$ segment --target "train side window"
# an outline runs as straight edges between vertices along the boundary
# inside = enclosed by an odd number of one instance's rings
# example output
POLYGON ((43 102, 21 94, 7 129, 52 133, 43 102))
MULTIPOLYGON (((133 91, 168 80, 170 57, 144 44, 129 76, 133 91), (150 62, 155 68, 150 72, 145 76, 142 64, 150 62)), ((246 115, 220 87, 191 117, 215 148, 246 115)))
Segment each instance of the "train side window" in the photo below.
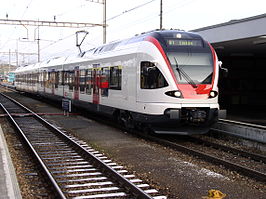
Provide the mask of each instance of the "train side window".
POLYGON ((45 72, 43 72, 45 71, 41 72, 41 81, 40 79, 41 83, 41 87, 45 87, 45 72))
POLYGON ((48 76, 48 72, 46 70, 44 73, 44 86, 47 87, 48 87, 48 79, 49 81, 48 76))
POLYGON ((85 75, 86 71, 84 70, 80 70, 79 82, 80 92, 81 93, 85 93, 85 75))
POLYGON ((50 74, 50 79, 49 84, 50 82, 50 87, 53 87, 55 84, 55 71, 53 70, 50 74))
POLYGON ((38 85, 40 82, 39 83, 40 79, 40 73, 38 71, 36 74, 36 81, 38 85))
POLYGON ((58 88, 59 82, 59 71, 56 71, 55 74, 55 81, 54 79, 55 83, 55 88, 58 88))
POLYGON ((59 74, 59 85, 64 85, 64 71, 60 71, 59 74))
POLYGON ((69 74, 68 76, 68 71, 64 71, 64 78, 63 76, 64 80, 64 85, 68 85, 68 78, 69 74))
POLYGON ((103 69, 102 67, 100 81, 101 86, 100 84, 101 90, 101 95, 106 97, 108 96, 109 82, 109 68, 105 67, 103 69))
POLYGON ((73 91, 74 85, 74 71, 68 71, 67 74, 68 72, 67 77, 67 81, 69 86, 69 90, 70 92, 73 91))
POLYGON ((122 75, 122 71, 120 67, 118 66, 114 66, 116 67, 111 67, 110 70, 110 79, 109 88, 112 89, 117 90, 121 90, 121 85, 122 75))
POLYGON ((162 88, 168 86, 168 84, 160 70, 156 67, 154 63, 148 61, 144 61, 142 62, 141 63, 141 89, 153 89, 162 88))
POLYGON ((86 94, 91 95, 92 85, 92 71, 93 70, 90 69, 86 70, 85 79, 86 94))

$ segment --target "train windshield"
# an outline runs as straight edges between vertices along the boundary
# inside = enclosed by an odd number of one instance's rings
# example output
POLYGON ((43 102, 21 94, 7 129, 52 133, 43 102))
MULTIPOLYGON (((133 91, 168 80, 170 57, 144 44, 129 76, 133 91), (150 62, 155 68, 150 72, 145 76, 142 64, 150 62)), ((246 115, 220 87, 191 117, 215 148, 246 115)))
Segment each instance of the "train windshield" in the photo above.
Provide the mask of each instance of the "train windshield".
POLYGON ((178 83, 183 84, 190 84, 194 87, 198 84, 211 84, 212 80, 213 68, 213 61, 211 53, 207 53, 179 52, 168 52, 167 54, 174 72, 177 79, 178 83))

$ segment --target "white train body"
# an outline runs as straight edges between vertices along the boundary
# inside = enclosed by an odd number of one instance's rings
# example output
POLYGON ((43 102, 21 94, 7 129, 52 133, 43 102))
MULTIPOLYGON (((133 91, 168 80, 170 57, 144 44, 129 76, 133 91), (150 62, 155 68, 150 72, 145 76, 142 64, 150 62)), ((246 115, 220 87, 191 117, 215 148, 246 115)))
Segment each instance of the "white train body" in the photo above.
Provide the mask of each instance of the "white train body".
POLYGON ((71 99, 73 104, 94 111, 114 117, 128 125, 147 126, 152 128, 158 133, 175 133, 180 134, 203 133, 217 120, 219 107, 218 102, 218 62, 216 54, 210 44, 196 34, 170 30, 172 31, 155 31, 129 39, 101 46, 86 52, 83 57, 65 58, 59 58, 29 66, 21 67, 16 70, 16 78, 15 83, 16 89, 60 100, 66 98, 71 99))

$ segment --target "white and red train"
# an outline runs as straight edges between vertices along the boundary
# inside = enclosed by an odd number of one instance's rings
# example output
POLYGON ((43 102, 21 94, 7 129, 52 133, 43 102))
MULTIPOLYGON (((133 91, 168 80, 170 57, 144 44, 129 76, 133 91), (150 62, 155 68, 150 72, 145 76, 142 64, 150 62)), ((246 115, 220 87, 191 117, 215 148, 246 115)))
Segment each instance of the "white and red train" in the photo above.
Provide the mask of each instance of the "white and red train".
POLYGON ((196 34, 182 31, 170 30, 160 30, 141 34, 129 39, 111 43, 87 51, 82 56, 62 58, 58 58, 28 66, 20 67, 15 71, 16 75, 15 83, 16 89, 59 100, 66 98, 70 99, 75 106, 83 107, 89 110, 108 115, 122 122, 129 128, 135 126, 141 127, 145 126, 151 128, 157 133, 196 134, 207 132, 210 126, 217 121, 219 109, 218 98, 218 77, 219 63, 215 52, 211 45, 196 34))

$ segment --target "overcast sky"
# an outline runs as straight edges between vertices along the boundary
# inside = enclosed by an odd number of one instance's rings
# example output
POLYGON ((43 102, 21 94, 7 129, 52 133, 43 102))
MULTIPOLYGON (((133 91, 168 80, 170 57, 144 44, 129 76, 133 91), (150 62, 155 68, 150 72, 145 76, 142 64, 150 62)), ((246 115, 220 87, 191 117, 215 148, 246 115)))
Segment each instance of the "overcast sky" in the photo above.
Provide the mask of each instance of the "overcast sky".
MULTIPOLYGON (((233 20, 245 18, 266 13, 266 0, 254 0, 250 1, 240 0, 163 0, 163 27, 167 29, 173 28, 176 29, 189 30, 217 24, 233 20)), ((40 20, 47 20, 54 21, 54 17, 59 21, 79 22, 102 23, 103 19, 103 12, 102 4, 93 3, 89 1, 83 0, 10 0, 7 1, 1 0, 0 19, 17 19, 40 20)), ((160 0, 107 0, 107 42, 131 37, 139 33, 159 28, 160 0)), ((75 32, 83 29, 60 28, 40 27, 40 37, 41 61, 56 56, 62 56, 78 53, 75 43, 75 32)), ((4 25, 0 25, 0 62, 8 61, 8 55, 3 54, 3 52, 14 52, 18 49, 19 53, 37 53, 37 45, 34 41, 34 35, 36 27, 29 27, 4 25), (27 41, 21 38, 29 37, 27 41)), ((89 49, 98 45, 102 44, 102 28, 98 27, 84 29, 90 33, 84 42, 83 49, 89 49)), ((19 56, 20 62, 33 62, 37 60, 37 55, 28 57, 19 56)), ((15 56, 11 56, 13 64, 15 61, 15 56)))

